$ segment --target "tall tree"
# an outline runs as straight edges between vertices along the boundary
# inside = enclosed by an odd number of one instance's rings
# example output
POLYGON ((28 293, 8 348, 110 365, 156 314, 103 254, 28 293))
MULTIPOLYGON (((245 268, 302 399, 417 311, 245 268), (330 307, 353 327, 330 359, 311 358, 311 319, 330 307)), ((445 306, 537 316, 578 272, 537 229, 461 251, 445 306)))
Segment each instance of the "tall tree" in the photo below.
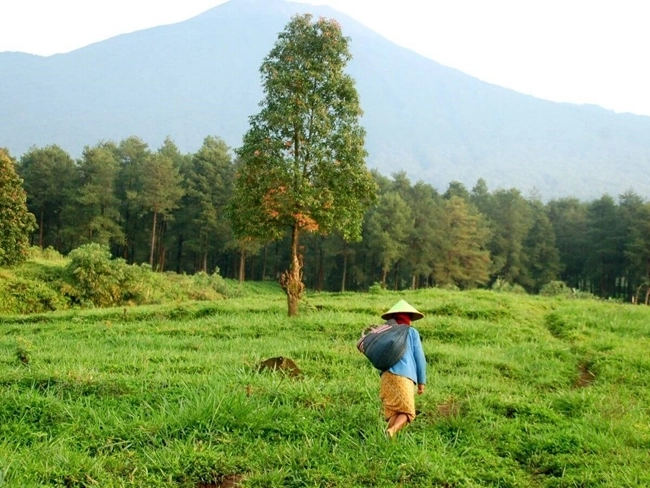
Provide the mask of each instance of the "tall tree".
POLYGON ((405 256, 408 248, 408 240, 413 231, 414 223, 409 206, 397 192, 391 191, 380 196, 377 205, 371 211, 367 220, 367 238, 369 242, 369 247, 378 257, 381 267, 381 284, 385 288, 387 275, 393 266, 405 256))
POLYGON ((446 200, 456 196, 465 200, 468 201, 470 200, 470 193, 465 186, 465 185, 460 182, 456 181, 451 181, 449 184, 447 189, 443 196, 446 200))
POLYGON ((492 234, 489 247, 493 264, 493 278, 500 277, 510 283, 515 283, 526 286, 531 284, 530 272, 527 268, 524 253, 524 241, 532 225, 532 214, 529 204, 515 188, 507 190, 497 190, 491 196, 487 217, 490 221, 492 234))
POLYGON ((560 278, 572 288, 581 289, 586 289, 586 281, 585 266, 588 248, 587 243, 587 204, 573 198, 564 198, 557 200, 552 200, 546 205, 549 218, 556 236, 556 243, 559 253, 561 268, 560 278))
POLYGON ((242 161, 237 178, 230 214, 234 230, 239 238, 260 238, 279 237, 289 228, 291 236, 289 269, 282 275, 281 282, 287 295, 289 316, 296 315, 304 287, 302 280, 302 260, 299 244, 300 234, 304 232, 329 233, 338 228, 346 239, 359 239, 364 211, 373 200, 375 185, 365 165, 364 132, 358 121, 362 113, 354 80, 343 70, 351 58, 348 43, 336 21, 322 18, 313 23, 310 15, 297 15, 287 24, 260 68, 265 97, 261 103, 262 111, 250 118, 250 127, 244 138, 243 146, 237 151, 242 161))
POLYGON ((622 290, 628 300, 637 294, 638 286, 647 283, 649 258, 647 251, 648 242, 646 239, 647 223, 649 219, 648 206, 640 196, 631 191, 627 191, 619 197, 619 203, 617 212, 623 239, 624 253, 622 264, 621 276, 622 280, 621 284, 622 290))
POLYGON ((471 191, 470 196, 470 200, 481 213, 488 216, 490 206, 491 198, 486 181, 482 178, 479 178, 474 186, 471 191))
POLYGON ((117 149, 117 153, 120 165, 120 169, 116 184, 116 193, 121 205, 122 228, 125 242, 120 254, 131 263, 146 259, 144 252, 136 252, 138 248, 137 244, 141 241, 146 239, 143 234, 144 223, 142 219, 143 212, 139 195, 142 191, 142 187, 145 177, 144 164, 152 156, 148 145, 138 137, 132 136, 121 141, 117 149))
MULTIPOLYGON (((187 237, 188 246, 200 256, 201 270, 208 272, 208 254, 218 246, 225 248, 228 243, 231 232, 228 219, 225 214, 227 204, 231 197, 234 177, 234 167, 228 146, 219 138, 209 136, 204 139, 203 145, 192 157, 185 176, 187 180, 187 195, 185 200, 192 223, 192 235, 187 237)), ((251 251, 248 246, 242 249, 245 258, 245 251, 251 251)))
POLYGON ((152 213, 152 225, 149 263, 153 268, 156 245, 158 216, 169 216, 172 210, 177 208, 178 203, 184 192, 181 186, 181 177, 171 158, 163 154, 157 153, 149 156, 144 162, 142 187, 138 197, 139 202, 142 209, 152 213))
POLYGON ((533 291, 538 292, 543 285, 557 278, 561 270, 560 255, 556 243, 556 238, 554 229, 547 214, 547 210, 540 200, 533 200, 529 202, 532 214, 532 225, 524 241, 524 255, 525 267, 528 271, 529 277, 528 288, 533 291))
POLYGON ((647 305, 650 299, 650 202, 645 202, 642 208, 635 212, 637 220, 630 230, 630 241, 626 242, 625 255, 626 260, 629 264, 632 276, 636 276, 636 280, 632 283, 634 302, 644 301, 647 305), (645 289, 645 299, 642 298, 641 293, 645 289))
POLYGON ((33 215, 27 211, 26 194, 22 186, 22 182, 15 170, 15 164, 10 158, 7 152, 0 147, 0 266, 8 266, 21 263, 26 257, 29 244, 29 234, 35 227, 35 220, 33 215))
POLYGON ((78 189, 77 198, 78 205, 77 234, 80 234, 79 243, 96 242, 105 246, 113 244, 119 244, 123 242, 123 233, 119 223, 120 216, 119 209, 119 202, 115 194, 115 186, 119 168, 116 152, 116 147, 111 143, 99 143, 92 147, 86 146, 79 162, 80 185, 78 189))
MULTIPOLYGON (((184 226, 182 222, 178 222, 176 218, 178 214, 182 214, 182 207, 183 203, 181 198, 174 206, 172 210, 161 214, 155 252, 157 256, 157 260, 154 265, 159 270, 163 271, 168 261, 167 255, 177 257, 177 254, 171 254, 167 252, 178 242, 177 236, 184 226)), ((158 148, 157 153, 160 156, 168 159, 172 162, 173 171, 179 175, 181 180, 180 187, 183 196, 188 189, 184 179, 183 171, 190 163, 192 156, 191 154, 182 154, 177 146, 170 136, 167 136, 162 145, 158 148)))
POLYGON ((66 208, 71 206, 77 186, 77 169, 74 161, 66 151, 56 145, 52 145, 42 148, 32 148, 20 158, 19 173, 24 180, 24 186, 28 198, 27 202, 29 210, 38 218, 38 246, 43 247, 50 245, 61 251, 66 251, 70 250, 63 241, 62 236, 65 225, 66 208))
POLYGON ((472 288, 480 284, 484 284, 489 280, 490 260, 489 252, 486 248, 490 233, 484 217, 474 207, 461 197, 453 195, 444 201, 441 231, 443 238, 438 241, 438 247, 435 252, 435 257, 433 274, 436 283, 442 285, 452 284, 464 288, 472 288))
POLYGON ((414 223, 407 241, 406 259, 411 268, 411 288, 415 289, 419 287, 421 277, 429 277, 433 271, 434 251, 437 243, 444 238, 442 227, 442 206, 438 195, 433 187, 422 182, 417 182, 408 194, 407 202, 410 208, 414 223))
POLYGON ((586 264, 586 270, 591 282, 592 291, 602 297, 608 297, 617 295, 617 278, 622 277, 622 266, 624 258, 623 224, 620 220, 615 201, 610 195, 604 195, 603 197, 590 203, 587 210, 587 220, 588 258, 586 264))

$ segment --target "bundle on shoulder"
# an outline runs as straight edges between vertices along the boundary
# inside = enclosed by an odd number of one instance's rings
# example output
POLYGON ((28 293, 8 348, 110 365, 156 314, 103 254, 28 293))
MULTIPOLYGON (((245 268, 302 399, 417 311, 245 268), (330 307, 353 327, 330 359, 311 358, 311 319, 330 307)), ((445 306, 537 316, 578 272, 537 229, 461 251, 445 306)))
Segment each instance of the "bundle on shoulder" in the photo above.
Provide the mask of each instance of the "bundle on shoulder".
POLYGON ((385 371, 389 369, 398 362, 403 355, 406 349, 409 332, 409 326, 396 323, 394 320, 389 320, 386 324, 368 326, 363 332, 357 344, 357 349, 361 352, 368 358, 375 368, 381 371, 385 371))

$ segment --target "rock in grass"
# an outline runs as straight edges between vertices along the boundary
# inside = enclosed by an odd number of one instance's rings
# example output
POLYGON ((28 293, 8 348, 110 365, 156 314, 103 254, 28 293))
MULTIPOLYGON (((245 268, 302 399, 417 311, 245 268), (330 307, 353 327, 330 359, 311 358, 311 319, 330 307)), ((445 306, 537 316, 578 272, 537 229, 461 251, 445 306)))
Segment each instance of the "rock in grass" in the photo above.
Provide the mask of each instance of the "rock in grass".
POLYGON ((303 373, 301 371, 292 359, 280 356, 280 357, 269 358, 261 362, 259 365, 258 371, 262 372, 267 370, 276 371, 280 371, 288 375, 294 377, 299 376, 303 373))

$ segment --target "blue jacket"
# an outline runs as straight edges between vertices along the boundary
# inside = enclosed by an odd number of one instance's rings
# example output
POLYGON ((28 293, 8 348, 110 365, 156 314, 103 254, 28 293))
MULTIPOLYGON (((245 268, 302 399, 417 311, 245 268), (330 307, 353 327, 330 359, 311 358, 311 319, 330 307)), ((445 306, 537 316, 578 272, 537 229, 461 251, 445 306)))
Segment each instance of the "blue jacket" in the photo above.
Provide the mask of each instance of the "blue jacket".
POLYGON ((402 357, 389 371, 397 375, 409 378, 416 384, 426 384, 426 362, 419 333, 415 328, 410 327, 406 351, 402 357))

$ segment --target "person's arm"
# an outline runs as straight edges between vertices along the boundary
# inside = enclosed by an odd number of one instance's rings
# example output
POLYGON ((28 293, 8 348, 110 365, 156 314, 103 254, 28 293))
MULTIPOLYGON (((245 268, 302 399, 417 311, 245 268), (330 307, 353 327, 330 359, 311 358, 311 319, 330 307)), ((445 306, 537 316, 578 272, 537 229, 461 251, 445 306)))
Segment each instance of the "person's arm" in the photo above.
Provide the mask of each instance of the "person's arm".
POLYGON ((416 329, 412 329, 414 333, 413 336, 413 341, 412 343, 415 362, 418 387, 418 393, 421 394, 424 390, 424 386, 426 383, 426 361, 420 337, 416 329))

